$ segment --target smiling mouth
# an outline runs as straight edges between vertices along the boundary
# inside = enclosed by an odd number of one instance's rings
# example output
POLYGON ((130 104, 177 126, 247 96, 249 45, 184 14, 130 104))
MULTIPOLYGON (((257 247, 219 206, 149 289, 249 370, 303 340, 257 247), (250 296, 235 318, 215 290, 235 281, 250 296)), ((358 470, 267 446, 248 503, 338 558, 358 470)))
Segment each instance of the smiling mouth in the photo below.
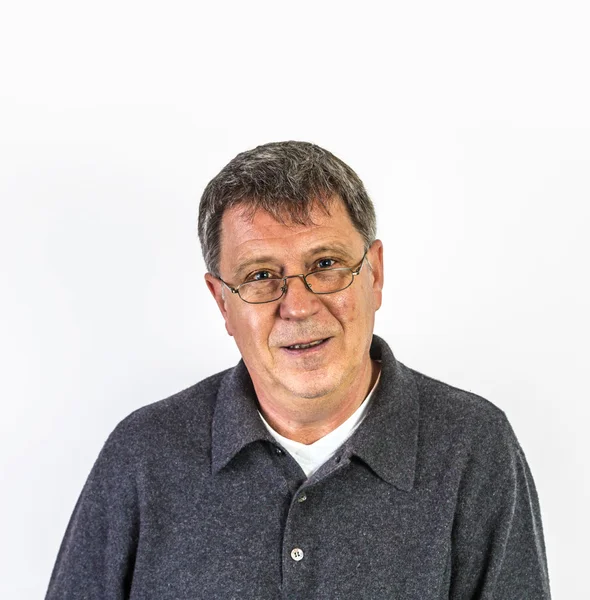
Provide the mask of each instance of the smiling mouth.
POLYGON ((330 338, 326 338, 318 340, 312 342, 300 344, 296 344, 289 346, 283 347, 289 350, 304 350, 316 347, 326 342, 330 338))

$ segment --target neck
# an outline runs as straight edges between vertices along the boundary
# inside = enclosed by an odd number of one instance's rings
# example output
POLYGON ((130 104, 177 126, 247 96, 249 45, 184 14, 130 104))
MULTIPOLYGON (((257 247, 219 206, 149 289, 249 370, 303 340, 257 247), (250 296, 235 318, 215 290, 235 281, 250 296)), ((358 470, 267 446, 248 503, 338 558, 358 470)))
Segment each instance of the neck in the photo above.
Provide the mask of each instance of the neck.
POLYGON ((305 444, 310 444, 320 439, 335 429, 349 418, 363 402, 377 381, 380 370, 380 364, 369 359, 366 365, 362 368, 361 373, 345 386, 341 386, 345 390, 305 403, 303 407, 300 400, 288 403, 275 401, 272 397, 256 390, 261 412, 269 425, 283 437, 305 444))

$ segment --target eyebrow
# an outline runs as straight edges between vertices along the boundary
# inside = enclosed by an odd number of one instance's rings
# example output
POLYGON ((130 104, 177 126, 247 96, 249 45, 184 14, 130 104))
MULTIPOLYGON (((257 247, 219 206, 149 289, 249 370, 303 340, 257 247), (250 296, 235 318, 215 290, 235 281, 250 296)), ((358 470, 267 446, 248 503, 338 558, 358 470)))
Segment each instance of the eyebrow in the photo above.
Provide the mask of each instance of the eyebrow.
MULTIPOLYGON (((315 255, 322 253, 332 254, 336 253, 351 261, 354 260, 347 246, 340 243, 334 243, 332 244, 322 244, 312 248, 305 253, 308 259, 315 255)), ((255 265, 269 264, 278 264, 276 257, 269 255, 264 255, 251 258, 248 259, 236 266, 232 274, 234 278, 238 278, 249 268, 255 265)))

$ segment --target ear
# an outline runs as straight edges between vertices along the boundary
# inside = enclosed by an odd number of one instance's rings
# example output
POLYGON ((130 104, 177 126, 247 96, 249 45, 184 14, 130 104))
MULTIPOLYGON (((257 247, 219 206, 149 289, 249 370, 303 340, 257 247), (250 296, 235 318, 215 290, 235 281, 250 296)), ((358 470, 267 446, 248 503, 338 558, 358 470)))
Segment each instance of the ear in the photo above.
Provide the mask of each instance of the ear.
POLYGON ((372 245, 367 256, 371 265, 372 284, 372 288, 375 300, 375 310, 378 310, 382 304, 382 292, 384 281, 383 243, 379 240, 375 240, 372 245))
POLYGON ((226 300, 224 296, 223 283, 217 278, 210 273, 206 273, 204 277, 207 287, 213 296, 224 319, 226 329, 229 335, 234 336, 229 322, 229 318, 226 304, 226 300))

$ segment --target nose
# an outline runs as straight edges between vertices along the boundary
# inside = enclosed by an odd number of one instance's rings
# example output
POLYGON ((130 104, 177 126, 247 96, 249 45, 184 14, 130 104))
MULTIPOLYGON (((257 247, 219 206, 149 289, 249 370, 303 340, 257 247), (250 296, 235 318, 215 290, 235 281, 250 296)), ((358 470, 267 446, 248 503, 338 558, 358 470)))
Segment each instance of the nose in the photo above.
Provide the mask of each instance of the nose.
POLYGON ((318 296, 310 291, 307 287, 301 275, 286 276, 284 284, 288 288, 280 302, 280 314, 281 318, 289 320, 303 320, 317 313, 321 307, 321 302, 318 296))

